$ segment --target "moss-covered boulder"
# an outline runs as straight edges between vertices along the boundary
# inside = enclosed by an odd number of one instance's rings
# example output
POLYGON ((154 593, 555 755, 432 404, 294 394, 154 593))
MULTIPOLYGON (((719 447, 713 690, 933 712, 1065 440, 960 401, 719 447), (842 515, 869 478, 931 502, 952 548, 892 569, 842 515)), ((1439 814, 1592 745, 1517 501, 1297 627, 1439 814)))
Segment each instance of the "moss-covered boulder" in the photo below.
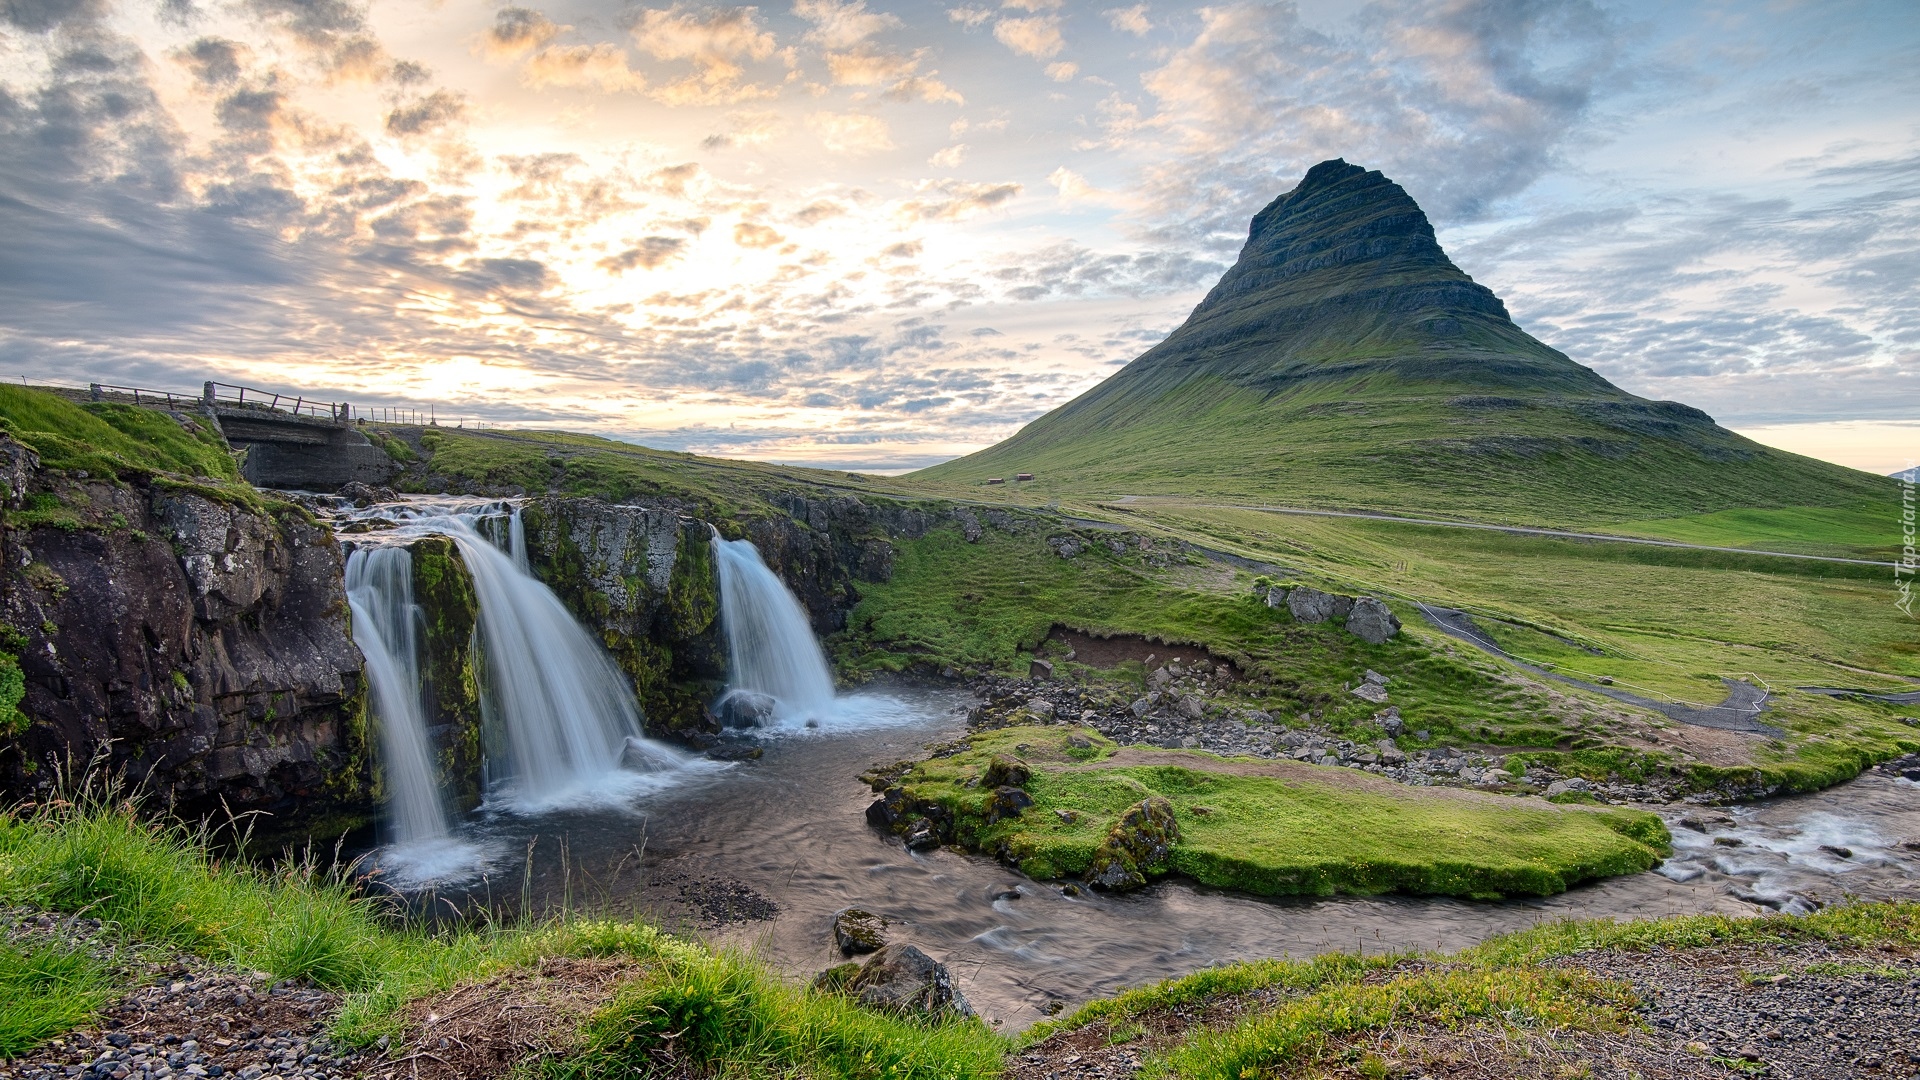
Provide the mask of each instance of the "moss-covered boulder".
POLYGON ((1085 876, 1089 884, 1112 891, 1125 891, 1145 885, 1150 877, 1165 871, 1174 846, 1180 837, 1179 825, 1171 802, 1162 796, 1151 796, 1126 810, 1114 824, 1093 856, 1085 876))

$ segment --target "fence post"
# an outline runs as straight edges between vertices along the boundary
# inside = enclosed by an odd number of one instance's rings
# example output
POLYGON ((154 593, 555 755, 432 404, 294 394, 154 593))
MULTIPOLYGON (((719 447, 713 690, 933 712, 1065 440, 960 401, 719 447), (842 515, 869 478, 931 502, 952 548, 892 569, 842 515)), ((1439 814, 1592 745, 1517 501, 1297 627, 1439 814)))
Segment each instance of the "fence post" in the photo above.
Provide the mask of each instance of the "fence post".
POLYGON ((95 401, 100 401, 104 399, 104 393, 101 384, 95 383, 90 383, 89 388, 90 400, 95 401))
POLYGON ((203 401, 206 406, 211 407, 216 403, 216 396, 215 383, 209 380, 203 383, 203 401))

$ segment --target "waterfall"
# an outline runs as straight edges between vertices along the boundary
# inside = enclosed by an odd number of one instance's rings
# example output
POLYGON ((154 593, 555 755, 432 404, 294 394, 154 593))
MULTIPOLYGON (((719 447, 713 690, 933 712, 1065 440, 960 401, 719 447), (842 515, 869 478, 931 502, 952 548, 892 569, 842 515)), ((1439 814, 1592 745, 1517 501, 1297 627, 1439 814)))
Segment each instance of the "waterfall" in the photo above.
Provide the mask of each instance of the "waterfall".
POLYGON ((482 659, 483 699, 489 722, 504 734, 507 752, 504 772, 510 779, 514 800, 526 808, 546 806, 595 793, 623 775, 622 766, 653 770, 684 764, 681 753, 641 736, 640 711, 627 680, 602 647, 574 618, 553 591, 524 569, 525 538, 516 512, 509 525, 509 554, 481 535, 467 515, 449 515, 421 523, 455 541, 474 583, 479 610, 478 647, 482 659))
POLYGON ((797 598, 763 561, 756 547, 749 540, 725 541, 715 531, 712 542, 719 575, 721 617, 730 652, 729 695, 760 694, 773 699, 775 720, 816 720, 834 711, 836 689, 823 652, 797 598))
POLYGON ((355 641, 364 656, 381 751, 393 843, 401 847, 416 846, 448 836, 448 819, 439 793, 421 699, 419 660, 420 612, 413 599, 411 554, 403 547, 375 547, 354 549, 348 560, 345 579, 355 641))

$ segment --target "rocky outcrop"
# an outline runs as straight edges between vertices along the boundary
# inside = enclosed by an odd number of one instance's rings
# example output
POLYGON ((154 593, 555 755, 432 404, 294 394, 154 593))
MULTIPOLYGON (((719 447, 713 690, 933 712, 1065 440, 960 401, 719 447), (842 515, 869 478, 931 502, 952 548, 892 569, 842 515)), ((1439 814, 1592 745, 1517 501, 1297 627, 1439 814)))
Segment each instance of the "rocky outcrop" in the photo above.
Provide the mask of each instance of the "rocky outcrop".
POLYGON ((129 484, 58 474, 17 455, 0 455, 17 463, 0 537, 0 604, 22 677, 21 729, 13 732, 0 777, 18 795, 50 793, 61 773, 94 765, 119 774, 186 816, 261 811, 251 822, 256 839, 269 844, 303 835, 331 836, 370 819, 372 784, 359 653, 350 638, 341 553, 328 532, 289 504, 265 504, 153 482, 129 484))
POLYGON ((845 955, 875 952, 887 943, 887 920, 871 912, 858 908, 848 908, 837 911, 833 918, 832 931, 835 944, 845 955))
POLYGON ((651 734, 710 732, 718 727, 706 708, 718 695, 725 673, 724 645, 718 620, 719 600, 708 523, 670 509, 611 504, 591 499, 550 497, 531 500, 522 511, 530 567, 602 641, 632 681, 651 734))
POLYGON ((1124 891, 1143 886, 1152 875, 1164 870, 1180 832, 1171 802, 1162 796, 1153 796, 1127 809, 1114 824, 1094 856, 1086 874, 1088 883, 1098 888, 1114 891, 1124 891))
POLYGON ((485 746, 483 734, 479 674, 476 669, 473 642, 478 619, 478 602, 471 577, 455 543, 445 536, 424 537, 410 544, 414 597, 425 619, 425 631, 421 645, 422 702, 432 744, 439 748, 440 787, 453 809, 463 811, 479 805, 483 791, 485 746))
POLYGON ((1274 586, 1258 585, 1255 590, 1269 608, 1285 607, 1297 622, 1313 624, 1335 619, 1342 620, 1347 631, 1372 644, 1382 644, 1399 633, 1402 624, 1382 600, 1371 596, 1356 597, 1322 591, 1306 586, 1274 586))
POLYGON ((887 945, 876 952, 865 964, 830 981, 842 993, 869 1007, 899 1013, 919 1014, 930 1017, 971 1016, 975 1014, 966 998, 955 985, 949 970, 915 945, 887 945))

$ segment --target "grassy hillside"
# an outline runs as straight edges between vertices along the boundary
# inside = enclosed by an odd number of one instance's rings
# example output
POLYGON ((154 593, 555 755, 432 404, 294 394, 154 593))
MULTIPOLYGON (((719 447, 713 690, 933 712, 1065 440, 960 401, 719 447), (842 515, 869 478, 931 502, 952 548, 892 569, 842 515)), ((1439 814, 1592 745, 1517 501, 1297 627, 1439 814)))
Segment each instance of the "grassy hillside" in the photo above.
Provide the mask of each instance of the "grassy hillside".
POLYGON ((1106 381, 992 448, 912 474, 912 480, 953 496, 1023 471, 1036 475, 1024 497, 1171 495, 1279 502, 1291 506, 1370 509, 1516 523, 1585 525, 1753 508, 1855 507, 1886 496, 1892 481, 1763 447, 1719 427, 1697 409, 1630 396, 1514 325, 1500 300, 1450 263, 1417 205, 1392 181, 1341 162, 1326 162, 1255 218, 1239 260, 1181 328, 1106 381))

